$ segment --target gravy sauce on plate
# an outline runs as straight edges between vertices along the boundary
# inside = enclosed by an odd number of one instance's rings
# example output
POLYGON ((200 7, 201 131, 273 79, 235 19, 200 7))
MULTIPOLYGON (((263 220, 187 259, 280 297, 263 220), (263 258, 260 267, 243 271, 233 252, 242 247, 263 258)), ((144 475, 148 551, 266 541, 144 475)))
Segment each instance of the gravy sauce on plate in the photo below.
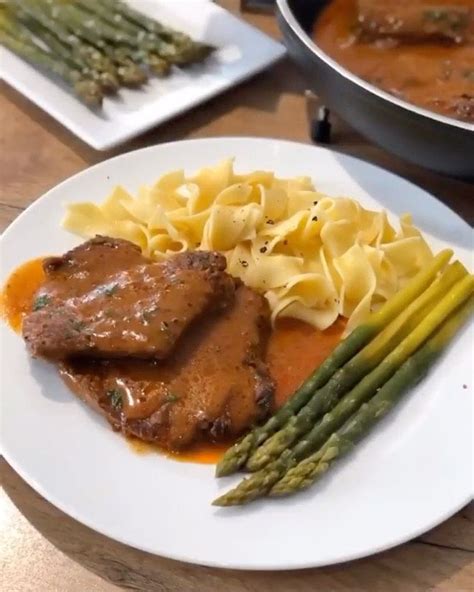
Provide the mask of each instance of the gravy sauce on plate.
MULTIPOLYGON (((299 385, 329 354, 339 342, 346 323, 341 318, 326 331, 318 331, 306 323, 292 319, 281 319, 277 323, 269 339, 266 358, 275 387, 274 409, 281 407, 299 385)), ((21 332, 22 319, 31 309, 35 294, 44 281, 43 258, 38 258, 26 262, 13 271, 6 283, 0 297, 2 316, 14 331, 21 332)), ((137 438, 129 437, 128 442, 133 450, 141 454, 157 452, 166 454, 175 459, 184 461, 209 464, 216 463, 233 442, 200 442, 181 452, 165 452, 155 444, 145 442, 137 438)))

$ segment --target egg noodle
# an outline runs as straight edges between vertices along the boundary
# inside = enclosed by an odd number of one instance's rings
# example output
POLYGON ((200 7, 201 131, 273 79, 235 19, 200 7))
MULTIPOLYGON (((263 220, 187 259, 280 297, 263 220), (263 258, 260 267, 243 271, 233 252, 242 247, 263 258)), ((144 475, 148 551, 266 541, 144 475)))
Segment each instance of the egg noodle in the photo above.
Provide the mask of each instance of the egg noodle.
POLYGON ((433 258, 431 250, 407 214, 401 217, 398 232, 390 225, 386 213, 367 210, 356 201, 347 197, 329 197, 316 190, 309 177, 277 178, 272 172, 256 171, 243 175, 234 173, 233 160, 228 159, 215 166, 199 170, 195 176, 187 177, 182 169, 165 174, 152 186, 142 186, 135 197, 118 185, 100 206, 90 202, 70 204, 63 222, 64 228, 87 239, 98 234, 129 240, 139 245, 145 255, 159 261, 174 253, 195 249, 220 251, 226 256, 229 272, 266 297, 270 305, 273 323, 278 317, 291 317, 303 320, 322 330, 330 326, 340 314, 348 319, 347 332, 361 322, 371 310, 390 297, 433 258))

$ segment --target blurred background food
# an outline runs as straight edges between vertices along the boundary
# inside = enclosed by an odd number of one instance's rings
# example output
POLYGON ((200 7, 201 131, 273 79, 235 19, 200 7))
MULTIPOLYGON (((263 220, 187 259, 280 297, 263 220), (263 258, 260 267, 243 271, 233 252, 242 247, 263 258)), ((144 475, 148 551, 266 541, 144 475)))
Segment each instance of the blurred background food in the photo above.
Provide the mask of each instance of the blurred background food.
POLYGON ((474 4, 472 0, 441 0, 437 3, 430 0, 421 0, 414 2, 407 0, 331 0, 315 23, 314 38, 319 47, 340 64, 367 81, 406 101, 449 117, 474 123, 474 4))
POLYGON ((0 4, 0 42, 13 52, 37 66, 57 76, 72 86, 78 97, 90 107, 100 106, 104 95, 115 94, 120 86, 141 87, 151 75, 162 77, 170 75, 172 66, 184 67, 205 60, 213 50, 212 46, 194 40, 183 32, 177 31, 145 16, 119 0, 104 0, 100 2, 93 0, 6 0, 0 4))
MULTIPOLYGON (((474 73, 474 4, 472 0, 409 1, 375 0, 277 0, 279 23, 290 54, 306 74, 307 83, 329 110, 334 110, 352 126, 368 138, 400 157, 435 171, 462 178, 472 178, 474 174, 474 73)), ((313 135, 317 138, 327 139, 329 112, 323 110, 313 135)))

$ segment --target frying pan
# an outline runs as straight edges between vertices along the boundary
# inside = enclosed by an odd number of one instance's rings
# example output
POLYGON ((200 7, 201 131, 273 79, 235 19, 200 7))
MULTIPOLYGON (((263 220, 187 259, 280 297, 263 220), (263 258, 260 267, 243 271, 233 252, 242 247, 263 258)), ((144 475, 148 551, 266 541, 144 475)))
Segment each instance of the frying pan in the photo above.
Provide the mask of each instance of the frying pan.
POLYGON ((323 52, 311 38, 312 28, 327 0, 277 0, 277 14, 280 28, 290 55, 306 74, 309 85, 328 106, 333 109, 354 128, 371 140, 391 152, 405 159, 443 174, 474 180, 474 125, 446 117, 408 103, 381 90, 351 73, 323 52))

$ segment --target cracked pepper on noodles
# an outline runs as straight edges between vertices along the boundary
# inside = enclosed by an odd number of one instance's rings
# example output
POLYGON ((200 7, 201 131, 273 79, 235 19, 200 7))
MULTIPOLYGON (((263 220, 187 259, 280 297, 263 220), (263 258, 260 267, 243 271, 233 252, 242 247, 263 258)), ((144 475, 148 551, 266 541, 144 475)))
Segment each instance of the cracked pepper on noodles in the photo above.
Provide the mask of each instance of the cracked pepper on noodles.
POLYGON ((230 158, 213 167, 202 169, 190 178, 181 170, 164 174, 152 187, 142 186, 135 197, 121 187, 116 187, 100 206, 90 202, 70 204, 62 224, 66 229, 87 239, 98 234, 127 239, 140 246, 144 254, 155 259, 161 259, 173 253, 190 249, 215 250, 223 252, 227 259, 229 272, 266 296, 271 308, 273 322, 278 317, 291 317, 303 320, 322 330, 328 327, 341 315, 348 319, 347 332, 361 322, 372 309, 387 299, 432 259, 431 250, 407 214, 401 217, 398 232, 390 225, 385 212, 368 211, 353 199, 328 197, 315 189, 309 177, 282 179, 267 171, 256 171, 243 175, 234 172, 230 158))

